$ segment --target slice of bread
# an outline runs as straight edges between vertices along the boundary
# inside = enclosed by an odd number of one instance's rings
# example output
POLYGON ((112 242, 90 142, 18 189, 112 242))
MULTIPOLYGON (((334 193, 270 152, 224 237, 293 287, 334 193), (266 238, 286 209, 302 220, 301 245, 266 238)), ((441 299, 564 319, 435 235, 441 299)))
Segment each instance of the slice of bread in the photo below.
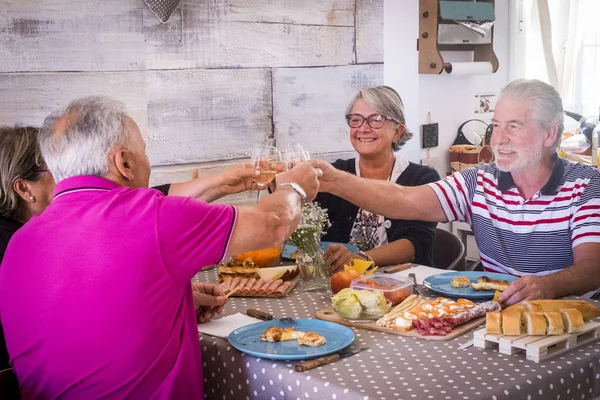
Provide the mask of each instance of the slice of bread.
POLYGON ((547 332, 548 335, 559 335, 564 333, 564 326, 562 318, 560 313, 556 311, 549 311, 543 313, 548 325, 547 332))
POLYGON ((581 312, 577 309, 572 308, 570 309, 561 309, 560 313, 562 317, 563 323, 566 329, 567 333, 571 333, 582 332, 584 324, 584 320, 581 312))
POLYGON ((514 311, 510 312, 504 311, 502 314, 502 330, 504 335, 520 335, 524 334, 525 330, 524 323, 524 318, 522 318, 522 313, 518 311, 514 311))
POLYGON ((537 312, 527 311, 524 315, 526 327, 526 331, 528 335, 546 335, 547 329, 547 324, 546 319, 542 313, 537 312))
POLYGON ((502 324, 502 316, 500 311, 494 312, 486 312, 486 333, 490 334, 503 335, 502 324))
POLYGON ((471 283, 469 278, 464 276, 455 276, 457 277, 453 277, 450 283, 450 286, 456 288, 468 287, 470 283, 471 283))
POLYGON ((486 290, 491 290, 504 291, 509 287, 510 283, 505 280, 495 280, 490 278, 486 276, 482 276, 478 278, 477 283, 471 283, 471 287, 475 290, 479 291, 486 290))

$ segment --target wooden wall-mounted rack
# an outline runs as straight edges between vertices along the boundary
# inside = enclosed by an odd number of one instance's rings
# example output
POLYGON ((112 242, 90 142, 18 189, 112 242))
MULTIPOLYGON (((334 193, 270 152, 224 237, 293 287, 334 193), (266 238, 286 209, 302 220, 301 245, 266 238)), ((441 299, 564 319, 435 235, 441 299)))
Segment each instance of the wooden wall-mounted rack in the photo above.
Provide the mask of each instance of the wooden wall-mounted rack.
MULTIPOLYGON (((492 66, 492 72, 498 71, 499 63, 493 49, 493 26, 491 33, 491 39, 490 43, 484 44, 473 44, 469 43, 451 44, 438 44, 438 31, 440 23, 445 23, 440 20, 440 7, 439 0, 420 0, 420 4, 419 11, 420 15, 419 28, 419 37, 417 45, 419 56, 419 63, 418 72, 421 74, 440 74, 444 71, 450 73, 452 69, 451 63, 444 61, 440 51, 474 51, 473 62, 490 62, 492 66)), ((493 7, 496 0, 479 0, 477 2, 491 3, 493 7)))

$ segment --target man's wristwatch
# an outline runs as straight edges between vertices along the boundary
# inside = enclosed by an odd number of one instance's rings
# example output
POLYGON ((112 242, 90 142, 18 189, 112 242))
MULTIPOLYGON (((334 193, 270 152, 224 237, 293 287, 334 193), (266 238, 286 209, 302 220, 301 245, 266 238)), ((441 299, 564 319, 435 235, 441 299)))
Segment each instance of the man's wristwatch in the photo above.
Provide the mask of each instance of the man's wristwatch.
POLYGON ((359 250, 356 254, 368 261, 374 262, 373 261, 372 257, 371 257, 365 252, 361 250, 359 250))
POLYGON ((289 186, 300 196, 302 203, 306 202, 307 196, 305 192, 302 187, 298 184, 294 182, 285 182, 278 185, 278 188, 285 186, 289 186))

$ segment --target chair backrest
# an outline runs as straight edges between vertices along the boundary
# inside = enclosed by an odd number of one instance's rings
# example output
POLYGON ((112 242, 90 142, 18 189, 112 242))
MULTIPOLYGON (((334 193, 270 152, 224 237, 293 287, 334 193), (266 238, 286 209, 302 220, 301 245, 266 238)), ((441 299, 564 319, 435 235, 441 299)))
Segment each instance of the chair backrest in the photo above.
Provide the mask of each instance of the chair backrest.
POLYGON ((464 245, 458 237, 452 233, 440 228, 436 228, 436 236, 433 245, 433 262, 435 267, 438 268, 452 270, 465 270, 465 264, 466 250, 464 245))
POLYGON ((7 400, 19 400, 20 398, 19 384, 18 383, 17 378, 12 369, 11 368, 0 371, 0 399, 7 400))

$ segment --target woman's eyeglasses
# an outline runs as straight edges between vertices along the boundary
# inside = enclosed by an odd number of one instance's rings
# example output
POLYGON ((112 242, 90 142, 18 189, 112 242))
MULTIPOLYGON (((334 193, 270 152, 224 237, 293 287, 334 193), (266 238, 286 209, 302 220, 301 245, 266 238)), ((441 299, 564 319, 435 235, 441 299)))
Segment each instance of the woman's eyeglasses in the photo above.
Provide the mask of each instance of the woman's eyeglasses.
POLYGON ((387 120, 397 122, 392 118, 379 114, 374 114, 364 117, 359 114, 346 114, 346 120, 348 124, 351 128, 358 128, 362 126, 365 120, 371 128, 375 129, 379 129, 384 125, 387 120))

